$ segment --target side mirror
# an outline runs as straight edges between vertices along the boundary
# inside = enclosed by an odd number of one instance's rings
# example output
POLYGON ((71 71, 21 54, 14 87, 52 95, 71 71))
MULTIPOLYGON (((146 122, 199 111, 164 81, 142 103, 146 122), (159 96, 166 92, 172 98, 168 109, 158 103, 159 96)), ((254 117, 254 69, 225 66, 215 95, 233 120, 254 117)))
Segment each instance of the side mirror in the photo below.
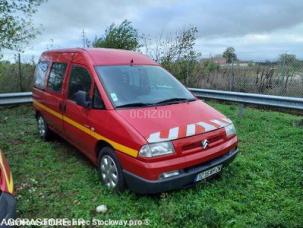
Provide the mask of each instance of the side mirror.
POLYGON ((87 92, 79 90, 79 91, 74 94, 74 100, 76 103, 77 104, 85 108, 89 108, 91 107, 91 103, 92 103, 87 93, 87 92))

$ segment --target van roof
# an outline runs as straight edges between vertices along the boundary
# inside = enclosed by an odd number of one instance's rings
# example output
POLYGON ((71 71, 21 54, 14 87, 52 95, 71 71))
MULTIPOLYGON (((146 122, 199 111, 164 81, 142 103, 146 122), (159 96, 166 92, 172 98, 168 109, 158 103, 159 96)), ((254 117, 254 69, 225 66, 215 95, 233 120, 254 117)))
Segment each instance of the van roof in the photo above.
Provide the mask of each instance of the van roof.
POLYGON ((160 65, 147 56, 137 52, 119 49, 97 48, 68 48, 66 49, 61 49, 51 50, 47 51, 42 54, 44 56, 61 53, 80 53, 89 57, 92 62, 93 65, 127 65, 133 63, 131 64, 138 65, 160 65))

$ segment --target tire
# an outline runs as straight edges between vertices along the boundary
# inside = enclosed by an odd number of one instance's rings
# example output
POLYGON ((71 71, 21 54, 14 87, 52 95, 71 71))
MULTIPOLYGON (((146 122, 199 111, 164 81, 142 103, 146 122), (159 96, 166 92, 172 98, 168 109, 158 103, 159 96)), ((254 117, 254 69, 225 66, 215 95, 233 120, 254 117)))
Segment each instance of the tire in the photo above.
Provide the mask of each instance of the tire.
POLYGON ((37 121, 38 133, 40 137, 41 138, 46 141, 47 140, 51 138, 51 132, 45 120, 42 115, 39 114, 37 117, 37 121))
POLYGON ((125 189, 125 183, 123 174, 120 163, 119 162, 115 154, 113 149, 110 147, 105 147, 101 149, 101 150, 98 157, 98 172, 100 177, 101 183, 105 185, 108 189, 119 192, 123 192, 125 189))

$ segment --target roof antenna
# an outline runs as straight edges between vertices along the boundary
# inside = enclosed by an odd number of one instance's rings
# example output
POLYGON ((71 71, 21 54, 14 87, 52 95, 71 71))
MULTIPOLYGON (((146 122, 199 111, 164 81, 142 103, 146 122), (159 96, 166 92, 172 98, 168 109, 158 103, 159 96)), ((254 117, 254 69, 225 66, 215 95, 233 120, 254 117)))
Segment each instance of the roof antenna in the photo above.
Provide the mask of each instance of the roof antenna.
POLYGON ((135 60, 131 59, 130 64, 130 66, 133 66, 134 61, 135 60))

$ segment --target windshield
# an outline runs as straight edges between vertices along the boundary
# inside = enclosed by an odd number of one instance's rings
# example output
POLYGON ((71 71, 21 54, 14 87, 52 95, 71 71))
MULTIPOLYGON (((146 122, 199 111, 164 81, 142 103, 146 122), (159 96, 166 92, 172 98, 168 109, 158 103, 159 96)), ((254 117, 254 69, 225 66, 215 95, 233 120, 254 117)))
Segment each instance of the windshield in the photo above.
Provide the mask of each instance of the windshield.
POLYGON ((195 100, 194 96, 177 80, 168 72, 159 66, 97 66, 96 70, 112 102, 115 107, 134 107, 152 105, 161 105, 172 102, 176 103, 195 100))

